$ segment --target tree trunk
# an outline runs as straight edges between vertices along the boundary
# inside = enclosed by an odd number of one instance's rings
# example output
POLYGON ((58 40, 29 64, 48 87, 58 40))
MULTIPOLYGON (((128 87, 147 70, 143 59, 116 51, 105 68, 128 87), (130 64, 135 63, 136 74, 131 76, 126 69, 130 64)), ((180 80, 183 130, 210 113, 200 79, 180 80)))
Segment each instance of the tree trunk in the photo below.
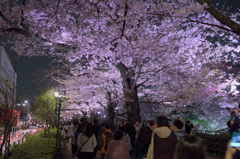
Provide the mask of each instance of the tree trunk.
POLYGON ((135 74, 133 70, 131 70, 124 65, 123 63, 120 63, 116 65, 117 69, 120 71, 122 79, 123 91, 125 102, 125 107, 127 111, 127 117, 129 121, 129 122, 133 123, 136 119, 141 119, 140 114, 140 109, 138 99, 137 85, 133 86, 135 79, 135 74))
POLYGON ((115 113, 114 110, 113 105, 114 107, 114 103, 110 103, 110 101, 107 106, 107 116, 110 123, 111 124, 115 123, 114 122, 115 113))

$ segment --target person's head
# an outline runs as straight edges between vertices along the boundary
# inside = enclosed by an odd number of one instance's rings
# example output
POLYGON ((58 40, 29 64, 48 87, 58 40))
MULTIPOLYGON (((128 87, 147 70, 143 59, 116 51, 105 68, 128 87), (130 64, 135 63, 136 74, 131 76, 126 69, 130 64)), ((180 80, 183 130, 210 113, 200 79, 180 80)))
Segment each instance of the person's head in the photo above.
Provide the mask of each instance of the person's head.
POLYGON ((111 125, 109 123, 105 123, 104 127, 106 128, 104 129, 111 129, 111 125))
POLYGON ((155 120, 150 120, 149 122, 149 126, 152 130, 156 128, 157 126, 157 124, 155 120))
POLYGON ((129 123, 129 120, 124 120, 124 123, 122 124, 126 124, 129 123))
POLYGON ((230 129, 230 126, 235 122, 233 120, 229 120, 227 123, 227 125, 230 129))
POLYGON ((174 120, 174 123, 173 123, 176 128, 181 130, 182 129, 184 125, 183 122, 178 119, 174 120))
POLYGON ((79 133, 84 131, 85 128, 87 123, 82 123, 78 126, 77 131, 78 133, 79 131, 79 133))
POLYGON ((105 122, 101 122, 103 123, 101 125, 103 129, 105 126, 105 122))
POLYGON ((73 123, 74 126, 78 126, 78 124, 79 124, 77 120, 74 120, 73 123))
POLYGON ((190 127, 193 128, 194 128, 194 126, 191 122, 190 127))
POLYGON ((174 159, 205 159, 206 147, 205 141, 200 138, 196 136, 190 135, 186 135, 181 138, 180 139, 177 144, 175 150, 174 155, 174 159))
POLYGON ((90 123, 88 123, 85 125, 84 132, 87 137, 91 137, 93 133, 92 130, 92 124, 90 123))
POLYGON ((135 120, 135 123, 134 124, 138 126, 140 123, 139 119, 135 120))
POLYGON ((94 124, 97 124, 98 123, 98 119, 95 118, 94 120, 94 124))
POLYGON ((121 130, 117 130, 114 134, 115 141, 116 140, 121 140, 123 136, 123 132, 121 130))
POLYGON ((148 120, 147 123, 148 126, 150 126, 150 121, 152 120, 148 120))
POLYGON ((156 120, 157 124, 158 127, 167 126, 168 128, 168 121, 169 121, 167 117, 163 116, 158 116, 156 120))
POLYGON ((81 118, 80 122, 82 123, 87 122, 87 120, 84 116, 83 118, 81 118))
POLYGON ((188 125, 190 125, 190 121, 188 119, 185 124, 188 125))

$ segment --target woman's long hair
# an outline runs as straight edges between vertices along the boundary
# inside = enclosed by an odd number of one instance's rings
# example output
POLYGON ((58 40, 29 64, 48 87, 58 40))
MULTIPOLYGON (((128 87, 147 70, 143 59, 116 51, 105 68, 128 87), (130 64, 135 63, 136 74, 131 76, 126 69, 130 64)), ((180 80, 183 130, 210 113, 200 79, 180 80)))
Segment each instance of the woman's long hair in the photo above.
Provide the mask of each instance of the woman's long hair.
POLYGON ((92 124, 91 123, 87 123, 85 126, 84 135, 88 137, 91 137, 93 135, 92 128, 92 124))
POLYGON ((205 159, 206 151, 206 145, 203 139, 200 138, 196 136, 190 135, 185 135, 179 140, 176 146, 174 154, 174 159, 205 159))

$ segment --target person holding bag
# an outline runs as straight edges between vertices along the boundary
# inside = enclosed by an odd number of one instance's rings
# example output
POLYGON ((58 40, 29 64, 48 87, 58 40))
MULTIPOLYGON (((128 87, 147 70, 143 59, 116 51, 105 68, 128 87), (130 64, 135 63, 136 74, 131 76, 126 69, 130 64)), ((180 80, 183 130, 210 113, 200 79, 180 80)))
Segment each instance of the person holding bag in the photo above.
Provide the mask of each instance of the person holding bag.
POLYGON ((83 133, 80 134, 77 141, 78 150, 77 151, 77 157, 83 159, 93 159, 94 155, 94 150, 97 145, 96 137, 95 136, 92 131, 92 125, 91 123, 87 123, 85 127, 83 133))

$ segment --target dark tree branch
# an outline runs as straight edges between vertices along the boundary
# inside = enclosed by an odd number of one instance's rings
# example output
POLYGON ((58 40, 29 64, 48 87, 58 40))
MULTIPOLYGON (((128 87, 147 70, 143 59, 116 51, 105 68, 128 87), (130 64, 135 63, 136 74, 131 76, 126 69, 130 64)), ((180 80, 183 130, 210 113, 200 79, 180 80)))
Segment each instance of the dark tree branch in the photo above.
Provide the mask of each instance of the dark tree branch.
POLYGON ((97 101, 98 104, 103 108, 105 109, 103 110, 107 110, 106 106, 105 106, 99 101, 97 101))
POLYGON ((0 12, 0 17, 4 18, 2 19, 9 23, 11 23, 11 21, 7 19, 1 11, 0 12))
MULTIPOLYGON (((121 37, 123 37, 126 23, 126 20, 124 18, 122 30, 121 37)), ((126 1, 125 6, 124 17, 126 17, 128 8, 127 0, 126 1)))
POLYGON ((239 34, 237 35, 240 35, 240 24, 237 23, 232 20, 221 12, 215 9, 211 4, 211 3, 205 0, 196 0, 199 4, 204 5, 202 4, 207 4, 208 6, 209 7, 205 7, 206 12, 207 11, 220 22, 225 25, 232 29, 232 30, 229 31, 239 34))
POLYGON ((188 22, 193 22, 202 24, 211 26, 215 27, 228 31, 232 32, 232 30, 224 27, 222 26, 221 26, 214 24, 207 23, 193 20, 189 20, 191 21, 185 21, 188 22))

